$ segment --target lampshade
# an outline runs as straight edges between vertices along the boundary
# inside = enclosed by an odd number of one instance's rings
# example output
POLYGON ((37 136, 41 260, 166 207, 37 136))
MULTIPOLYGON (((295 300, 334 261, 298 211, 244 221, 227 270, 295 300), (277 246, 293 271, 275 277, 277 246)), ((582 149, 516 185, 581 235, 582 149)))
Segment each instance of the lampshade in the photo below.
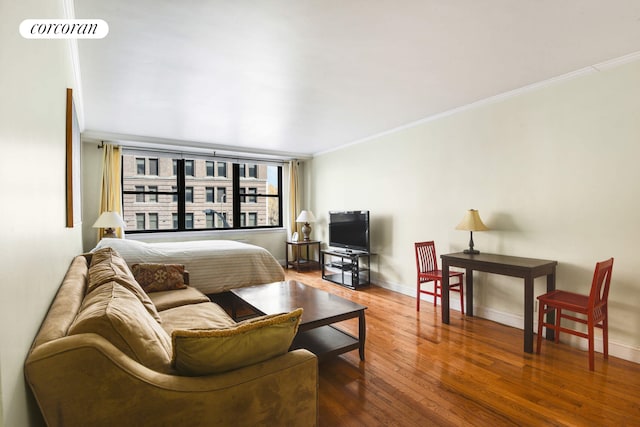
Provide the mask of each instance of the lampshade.
POLYGON ((296 220, 296 222, 301 223, 306 223, 315 222, 315 218, 313 213, 311 211, 303 210, 299 215, 296 220))
POLYGON ((473 209, 469 209, 462 220, 455 228, 456 230, 475 231, 484 231, 489 230, 482 221, 477 210, 473 209))
POLYGON ((93 228, 103 228, 107 229, 112 228, 112 229, 119 228, 125 228, 125 223, 119 213, 112 211, 104 211, 99 217, 93 225, 93 228))

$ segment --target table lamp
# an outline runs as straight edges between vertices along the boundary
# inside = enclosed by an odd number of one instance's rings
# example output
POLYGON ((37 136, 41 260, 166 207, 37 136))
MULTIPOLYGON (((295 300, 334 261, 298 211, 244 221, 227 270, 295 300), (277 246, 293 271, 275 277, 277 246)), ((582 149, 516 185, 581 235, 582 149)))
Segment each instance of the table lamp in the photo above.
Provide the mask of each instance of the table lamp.
POLYGON ((117 238, 115 231, 116 228, 125 228, 125 223, 118 212, 112 211, 106 211, 101 214, 97 220, 93 225, 93 228, 104 228, 103 238, 117 238))
POLYGON ((473 231, 484 231, 489 230, 482 221, 477 210, 469 209, 465 214, 462 220, 455 228, 457 230, 461 230, 470 231, 469 249, 462 251, 466 254, 477 254, 481 253, 477 250, 474 250, 473 231))
POLYGON ((301 229, 303 236, 304 241, 310 241, 309 235, 312 230, 309 223, 315 221, 315 217, 311 211, 303 210, 299 215, 295 221, 299 223, 304 223, 301 229))

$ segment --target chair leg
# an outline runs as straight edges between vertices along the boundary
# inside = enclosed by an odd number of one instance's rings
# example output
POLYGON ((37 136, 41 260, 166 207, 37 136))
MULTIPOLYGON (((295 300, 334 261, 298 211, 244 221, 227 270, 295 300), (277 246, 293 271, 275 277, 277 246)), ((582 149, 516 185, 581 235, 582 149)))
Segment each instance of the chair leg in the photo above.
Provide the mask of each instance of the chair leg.
POLYGON ((434 293, 433 304, 435 308, 437 305, 437 303, 438 295, 442 296, 442 289, 441 284, 438 280, 434 280, 434 293))
POLYGON ((417 290, 416 307, 416 311, 420 312, 420 307, 421 291, 420 293, 421 288, 421 284, 419 278, 417 281, 417 290))
POLYGON ((555 315, 555 326, 554 330, 555 338, 555 343, 559 343, 560 329, 562 310, 563 309, 558 308, 554 310, 556 311, 555 315))
POLYGON ((538 318, 538 325, 537 336, 536 353, 540 355, 541 348, 542 336, 543 324, 544 320, 545 310, 544 304, 539 304, 538 311, 539 309, 538 318))
POLYGON ((594 371, 594 326, 591 317, 588 322, 588 347, 589 369, 590 371, 594 371))
POLYGON ((462 315, 465 315, 464 298, 464 289, 463 276, 461 276, 459 277, 460 283, 460 301, 461 311, 462 315))
POLYGON ((605 312, 605 316, 603 320, 602 326, 603 336, 603 350, 604 358, 608 360, 608 313, 605 312))

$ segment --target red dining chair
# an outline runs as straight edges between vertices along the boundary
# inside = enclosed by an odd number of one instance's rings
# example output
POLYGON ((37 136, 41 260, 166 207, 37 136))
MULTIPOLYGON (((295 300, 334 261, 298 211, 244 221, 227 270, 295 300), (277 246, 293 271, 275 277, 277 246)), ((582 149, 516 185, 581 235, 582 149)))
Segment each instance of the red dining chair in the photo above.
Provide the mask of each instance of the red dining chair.
POLYGON ((594 328, 602 328, 603 340, 603 350, 604 358, 608 359, 608 308, 607 304, 614 258, 611 258, 596 264, 589 296, 560 290, 552 291, 538 297, 540 303, 538 323, 537 347, 536 352, 540 354, 543 326, 547 328, 553 328, 555 332, 555 343, 559 342, 560 331, 588 339, 589 370, 594 371, 594 328), (587 333, 561 326, 561 322, 563 318, 587 325, 587 333), (555 311, 555 324, 547 323, 544 320, 546 314, 555 311), (568 311, 575 314, 567 314, 562 311, 568 311), (577 318, 576 313, 582 316, 577 318))
MULTIPOLYGON (((419 242, 415 243, 415 247, 417 274, 417 297, 416 310, 420 311, 420 295, 423 294, 433 295, 434 306, 437 305, 437 298, 442 298, 442 290, 441 286, 442 276, 442 270, 438 270, 437 255, 436 257, 435 245, 433 241, 419 242), (422 284, 434 281, 434 286, 433 291, 426 290, 421 288, 422 284)), ((458 277, 458 282, 452 284, 450 279, 450 290, 455 291, 460 293, 460 303, 462 315, 465 313, 464 308, 463 272, 450 271, 449 278, 458 277)))

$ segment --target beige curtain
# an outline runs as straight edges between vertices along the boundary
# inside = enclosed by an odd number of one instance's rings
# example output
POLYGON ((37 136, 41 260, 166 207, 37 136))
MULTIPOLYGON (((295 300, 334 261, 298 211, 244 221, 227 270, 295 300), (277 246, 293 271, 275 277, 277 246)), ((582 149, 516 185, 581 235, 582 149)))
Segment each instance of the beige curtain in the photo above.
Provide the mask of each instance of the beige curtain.
MULTIPOLYGON (((298 226, 296 222, 296 219, 300 209, 299 190, 299 186, 298 169, 299 163, 296 159, 289 162, 289 238, 293 233, 298 231, 298 226)), ((290 256, 290 260, 295 260, 295 256, 296 252, 291 248, 292 252, 290 256)))
POLYGON ((299 213, 300 204, 299 197, 299 186, 298 169, 299 163, 297 160, 289 161, 289 233, 291 234, 297 231, 297 226, 296 219, 299 213))
MULTIPOLYGON (((99 215, 106 211, 114 211, 122 215, 122 199, 121 176, 121 147, 110 144, 104 144, 103 167, 101 191, 101 197, 99 215)), ((124 235, 124 231, 120 228, 116 228, 116 235, 121 239, 124 235)), ((103 234, 103 229, 99 229, 98 240, 103 234)))

